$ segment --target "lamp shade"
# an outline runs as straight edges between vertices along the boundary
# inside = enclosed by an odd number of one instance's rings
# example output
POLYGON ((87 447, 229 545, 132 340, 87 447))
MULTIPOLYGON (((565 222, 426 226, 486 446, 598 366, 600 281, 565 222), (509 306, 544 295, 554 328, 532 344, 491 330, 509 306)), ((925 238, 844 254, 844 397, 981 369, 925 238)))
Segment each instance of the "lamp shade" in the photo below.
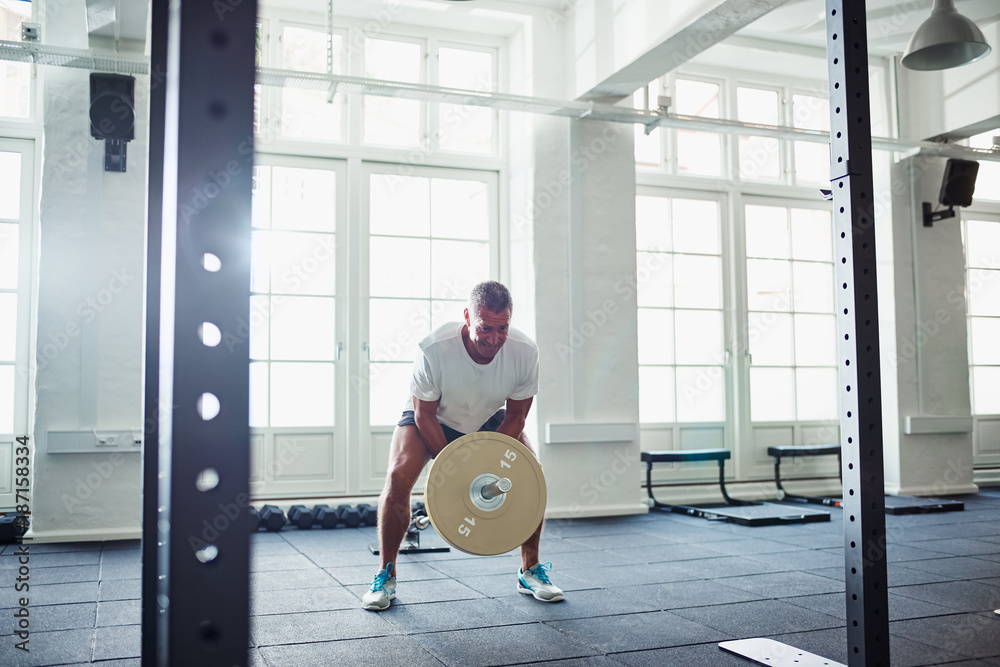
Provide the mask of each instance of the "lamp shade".
POLYGON ((934 7, 929 18, 915 31, 909 42, 901 63, 904 67, 914 70, 938 70, 950 68, 974 62, 988 55, 991 50, 982 32, 973 22, 956 11, 952 0, 935 0, 934 7))

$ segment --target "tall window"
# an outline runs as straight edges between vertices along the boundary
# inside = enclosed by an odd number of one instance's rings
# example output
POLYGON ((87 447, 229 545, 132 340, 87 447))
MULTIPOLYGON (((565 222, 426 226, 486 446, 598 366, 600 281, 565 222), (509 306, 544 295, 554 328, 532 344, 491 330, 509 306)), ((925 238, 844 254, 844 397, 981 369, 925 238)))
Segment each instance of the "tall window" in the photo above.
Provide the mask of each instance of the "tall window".
MULTIPOLYGON (((739 175, 742 180, 775 182, 781 180, 781 145, 778 139, 770 137, 754 136, 739 136, 739 175)), ((743 122, 779 126, 781 117, 778 91, 746 87, 737 87, 737 119, 743 122)))
MULTIPOLYGON (((484 154, 495 153, 495 126, 496 112, 485 107, 441 103, 437 105, 437 138, 438 148, 445 151, 484 154)), ((485 92, 495 91, 494 57, 491 52, 449 46, 438 48, 438 85, 446 87, 485 92)))
MULTIPOLYGON (((979 171, 977 176, 974 196, 976 200, 983 200, 1000 201, 1000 162, 981 160, 979 164, 979 171)), ((969 138, 969 146, 977 148, 984 148, 994 150, 1000 150, 1000 129, 995 129, 969 138)))
POLYGON ((745 208, 746 260, 747 336, 751 358, 750 379, 750 409, 752 421, 800 421, 836 419, 838 406, 834 277, 831 218, 826 210, 748 204, 745 208))
MULTIPOLYGON (((336 309, 337 172, 327 169, 259 165, 254 170, 251 295, 251 316, 248 324, 251 365, 251 427, 330 426, 335 422, 335 362, 339 355, 336 309)), ((223 344, 237 344, 240 333, 235 340, 224 337, 223 344)))
MULTIPOLYGON (((722 148, 723 144, 722 135, 709 132, 678 129, 676 133, 676 168, 678 174, 685 174, 709 176, 723 176, 722 148)), ((678 114, 708 118, 721 118, 720 85, 712 82, 678 79, 675 82, 676 108, 678 114)))
MULTIPOLYGON (((364 101, 364 142, 373 144, 393 146, 414 146, 421 145, 423 124, 422 115, 424 107, 420 101, 401 98, 374 96, 365 96, 364 101)), ((410 83, 424 83, 424 49, 420 43, 386 39, 367 38, 365 42, 364 51, 365 77, 410 83)))
MULTIPOLYGON (((829 144, 804 141, 795 141, 794 146, 795 182, 800 185, 829 185, 830 173, 829 167, 830 157, 829 144)), ((793 102, 793 126, 802 129, 829 131, 830 126, 829 101, 825 98, 803 94, 794 94, 792 98, 793 102)))
MULTIPOLYGON (((23 119, 29 118, 31 111, 31 87, 30 64, 16 62, 0 61, 0 117, 9 117, 23 119)), ((23 23, 31 20, 32 3, 26 1, 16 0, 3 0, 0 4, 0 39, 10 41, 21 41, 21 27, 23 23)))
POLYGON ((472 172, 450 172, 446 170, 420 170, 419 175, 402 175, 373 169, 369 176, 369 327, 368 344, 370 391, 369 417, 372 425, 395 424, 399 418, 419 340, 442 323, 461 320, 471 286, 496 276, 495 175, 472 172))
POLYGON ((1000 222, 995 220, 969 219, 964 224, 967 270, 967 287, 969 322, 969 340, 971 371, 972 413, 978 415, 1000 415, 1000 347, 997 343, 1000 339, 1000 222))
MULTIPOLYGON (((286 137, 303 139, 336 141, 342 138, 343 115, 345 95, 338 93, 332 99, 327 91, 306 90, 287 87, 280 90, 281 98, 281 132, 286 137)), ((328 37, 327 31, 313 28, 286 25, 282 27, 281 42, 282 67, 289 70, 327 73, 328 37)), ((342 35, 334 33, 330 45, 332 53, 332 74, 342 74, 342 35)))
POLYGON ((638 329, 640 421, 645 423, 698 422, 725 422, 723 282, 720 209, 718 201, 639 195, 636 202, 638 329))

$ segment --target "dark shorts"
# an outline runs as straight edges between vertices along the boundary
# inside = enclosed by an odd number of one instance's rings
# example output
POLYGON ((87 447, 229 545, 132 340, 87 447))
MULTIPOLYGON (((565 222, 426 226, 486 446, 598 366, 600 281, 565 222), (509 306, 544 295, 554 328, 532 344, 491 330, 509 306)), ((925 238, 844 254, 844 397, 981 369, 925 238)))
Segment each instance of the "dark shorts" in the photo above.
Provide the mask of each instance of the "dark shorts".
MULTIPOLYGON (((501 408, 488 420, 478 430, 479 432, 486 431, 496 432, 505 417, 505 409, 501 408)), ((402 426, 412 425, 416 427, 414 411, 408 410, 403 412, 400 420, 397 425, 402 426)), ((447 442, 450 443, 456 439, 465 435, 444 424, 441 424, 447 442)))

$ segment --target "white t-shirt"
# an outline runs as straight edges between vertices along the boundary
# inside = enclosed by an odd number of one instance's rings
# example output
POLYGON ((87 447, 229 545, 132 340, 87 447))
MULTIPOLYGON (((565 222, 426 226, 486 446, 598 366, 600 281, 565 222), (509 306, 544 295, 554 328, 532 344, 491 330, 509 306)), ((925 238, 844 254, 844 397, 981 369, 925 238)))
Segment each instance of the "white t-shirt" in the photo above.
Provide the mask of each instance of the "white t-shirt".
POLYGON ((469 355, 462 338, 463 322, 450 322, 441 326, 419 342, 419 351, 414 363, 409 395, 403 410, 414 410, 412 396, 425 401, 440 401, 436 416, 440 422, 462 433, 476 432, 497 410, 504 407, 507 399, 523 400, 538 394, 538 348, 532 340, 516 329, 510 327, 507 340, 497 354, 488 364, 478 364, 469 355))

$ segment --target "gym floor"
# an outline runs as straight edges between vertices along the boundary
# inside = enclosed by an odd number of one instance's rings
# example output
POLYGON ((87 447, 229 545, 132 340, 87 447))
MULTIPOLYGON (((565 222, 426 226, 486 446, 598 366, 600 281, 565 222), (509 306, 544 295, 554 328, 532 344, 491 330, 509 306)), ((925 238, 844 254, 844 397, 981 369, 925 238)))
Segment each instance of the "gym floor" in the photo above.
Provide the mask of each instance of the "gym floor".
MULTIPOLYGON (((250 665, 276 667, 346 665, 467 666, 529 663, 602 667, 625 665, 741 666, 752 664, 717 648, 720 641, 765 636, 846 664, 841 510, 831 509, 831 522, 765 527, 746 527, 671 514, 548 522, 543 538, 543 558, 553 563, 552 580, 568 593, 563 603, 545 604, 516 592, 517 556, 478 557, 457 552, 400 557, 398 597, 387 612, 361 611, 359 601, 378 566, 366 545, 375 537, 373 528, 258 533, 253 537, 250 665)), ((965 497, 965 511, 887 517, 890 632, 892 665, 1000 665, 1000 564, 1000 488, 965 497)), ((1 665, 140 665, 140 565, 138 541, 31 546, 30 654, 14 649, 16 547, 6 546, 0 558, 0 659, 1 665)), ((430 528, 421 535, 425 545, 441 543, 430 528)))

